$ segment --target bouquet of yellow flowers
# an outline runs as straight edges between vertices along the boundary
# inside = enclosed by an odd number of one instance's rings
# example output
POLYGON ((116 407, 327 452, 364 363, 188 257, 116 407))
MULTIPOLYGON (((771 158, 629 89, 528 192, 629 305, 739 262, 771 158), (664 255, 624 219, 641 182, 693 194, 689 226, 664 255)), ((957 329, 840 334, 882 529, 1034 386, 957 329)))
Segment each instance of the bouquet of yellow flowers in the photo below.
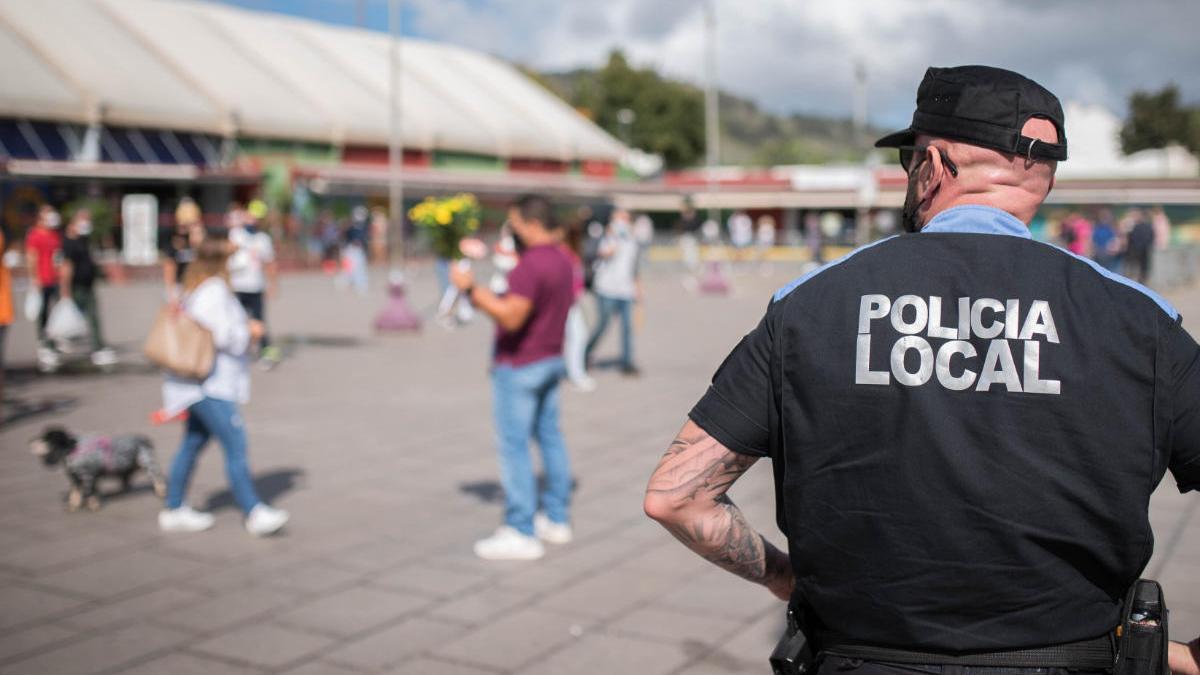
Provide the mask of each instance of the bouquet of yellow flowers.
POLYGON ((434 252, 441 258, 455 260, 464 257, 459 247, 462 240, 477 230, 479 226, 480 209, 476 197, 467 193, 462 193, 449 197, 441 198, 427 197, 409 211, 409 216, 416 226, 426 231, 430 236, 434 252))

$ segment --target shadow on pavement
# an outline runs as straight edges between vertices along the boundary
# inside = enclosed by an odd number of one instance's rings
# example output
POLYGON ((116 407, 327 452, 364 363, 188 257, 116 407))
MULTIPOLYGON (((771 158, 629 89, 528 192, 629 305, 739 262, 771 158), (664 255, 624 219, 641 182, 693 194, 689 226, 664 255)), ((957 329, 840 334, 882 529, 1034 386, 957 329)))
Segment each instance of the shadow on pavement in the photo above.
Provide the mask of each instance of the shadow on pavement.
MULTIPOLYGON (((305 475, 304 470, 293 468, 276 470, 256 476, 253 481, 255 489, 260 499, 267 503, 271 503, 280 496, 295 489, 299 483, 299 479, 305 475)), ((208 496, 204 510, 211 511, 237 506, 231 491, 226 488, 208 496)))
POLYGON ((40 417, 66 412, 77 407, 79 403, 79 399, 72 397, 21 398, 13 397, 5 399, 0 407, 0 427, 8 427, 17 423, 29 422, 40 417))
MULTIPOLYGON (((502 486, 495 480, 477 481, 460 483, 458 487, 459 492, 473 497, 486 504, 497 504, 503 502, 504 494, 502 486)), ((545 479, 543 475, 537 477, 539 494, 545 487, 545 479)), ((573 478, 570 492, 575 493, 579 487, 579 478, 573 478)))

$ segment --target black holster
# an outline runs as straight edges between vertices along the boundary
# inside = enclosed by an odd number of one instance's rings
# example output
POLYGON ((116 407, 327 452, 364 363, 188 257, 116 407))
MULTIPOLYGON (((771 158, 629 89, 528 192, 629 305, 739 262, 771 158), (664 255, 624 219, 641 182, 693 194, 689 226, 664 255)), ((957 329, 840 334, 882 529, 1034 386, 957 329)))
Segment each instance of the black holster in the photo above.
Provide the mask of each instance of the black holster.
POLYGON ((789 608, 787 616, 787 629, 772 653, 769 660, 774 675, 807 675, 813 671, 816 655, 804 632, 797 612, 789 608))
POLYGON ((1117 627, 1117 656, 1113 675, 1168 675, 1168 612, 1161 586, 1153 580, 1140 579, 1133 586, 1126 597, 1121 624, 1117 627))

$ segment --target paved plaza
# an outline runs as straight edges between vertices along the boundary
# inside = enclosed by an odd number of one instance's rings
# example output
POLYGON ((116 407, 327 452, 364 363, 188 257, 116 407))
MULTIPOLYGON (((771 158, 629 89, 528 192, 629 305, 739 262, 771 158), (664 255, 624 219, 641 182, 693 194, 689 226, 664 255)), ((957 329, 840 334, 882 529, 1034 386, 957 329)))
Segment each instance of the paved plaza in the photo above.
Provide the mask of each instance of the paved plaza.
MULTIPOLYGON (((685 291, 671 267, 653 267, 648 274, 646 311, 638 335, 639 380, 601 370, 596 393, 564 392, 564 425, 577 479, 574 515, 577 540, 532 563, 483 562, 472 557, 471 542, 498 525, 501 507, 491 430, 487 364, 491 326, 484 319, 453 333, 431 323, 418 335, 374 335, 369 325, 383 298, 378 286, 367 299, 339 292, 321 275, 286 276, 281 297, 269 307, 272 330, 290 356, 277 370, 255 373, 253 402, 245 409, 252 467, 260 493, 294 517, 283 535, 261 541, 246 534, 225 482, 219 447, 209 446, 192 487, 191 502, 216 514, 217 527, 199 535, 162 535, 154 522, 159 503, 143 479, 131 493, 111 496, 100 513, 64 513, 65 476, 42 467, 28 452, 25 442, 49 422, 77 430, 146 433, 166 464, 181 436, 178 424, 152 428, 147 419, 159 403, 160 378, 136 353, 157 308, 158 286, 142 282, 101 290, 107 330, 127 361, 111 375, 75 370, 44 378, 32 374, 32 328, 22 321, 9 337, 11 408, 26 416, 0 430, 0 675, 113 673, 186 675, 404 673, 409 675, 760 673, 782 625, 782 605, 766 591, 714 568, 687 551, 640 512, 646 478, 725 354, 762 314, 772 290, 798 272, 780 263, 770 275, 748 269, 738 274, 730 297, 700 297, 685 291)), ((1157 552, 1146 574, 1164 582, 1176 637, 1200 635, 1200 499, 1178 495, 1169 476, 1151 504, 1157 552)), ((777 543, 770 466, 761 461, 731 492, 749 519, 777 543)), ((1169 293, 1194 333, 1200 333, 1200 289, 1169 293)), ((416 266, 412 294, 420 308, 433 303, 430 269, 416 266)), ((612 330, 599 355, 614 354, 617 335, 612 330)))

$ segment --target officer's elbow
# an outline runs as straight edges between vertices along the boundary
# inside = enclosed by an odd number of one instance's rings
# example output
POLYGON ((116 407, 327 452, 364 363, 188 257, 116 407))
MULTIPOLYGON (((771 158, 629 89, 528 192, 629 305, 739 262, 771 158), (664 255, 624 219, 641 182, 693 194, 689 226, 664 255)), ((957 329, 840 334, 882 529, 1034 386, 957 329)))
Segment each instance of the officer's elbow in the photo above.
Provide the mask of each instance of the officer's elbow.
POLYGON ((677 518, 679 511, 678 505, 669 497, 661 492, 648 488, 643 501, 643 509, 646 516, 661 523, 670 522, 677 518))

